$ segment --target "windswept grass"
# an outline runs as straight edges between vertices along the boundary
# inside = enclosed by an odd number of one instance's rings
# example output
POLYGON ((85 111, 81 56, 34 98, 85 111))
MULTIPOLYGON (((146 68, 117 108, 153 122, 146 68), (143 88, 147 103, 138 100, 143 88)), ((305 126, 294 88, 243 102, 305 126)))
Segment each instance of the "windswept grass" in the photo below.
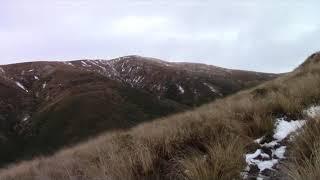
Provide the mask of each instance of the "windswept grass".
MULTIPOLYGON (((53 156, 45 158, 38 158, 28 162, 24 162, 2 170, 0 174, 0 180, 22 179, 26 180, 37 179, 42 180, 93 179, 117 180, 130 179, 191 179, 204 180, 227 179, 240 179, 240 172, 246 167, 243 156, 252 144, 252 140, 273 130, 273 119, 278 116, 286 115, 300 118, 302 109, 318 100, 320 96, 320 64, 312 61, 297 69, 293 72, 275 80, 254 88, 187 112, 139 125, 127 131, 110 132, 88 142, 59 152, 53 156)), ((306 148, 304 154, 315 153, 313 144, 310 149, 306 148)), ((313 139, 305 134, 308 141, 314 141, 317 136, 313 139)), ((301 149, 305 146, 301 140, 301 149)))
POLYGON ((244 150, 245 146, 244 145, 245 143, 241 144, 242 140, 236 137, 222 142, 217 142, 214 144, 208 145, 207 150, 207 154, 196 153, 184 159, 180 160, 180 166, 182 166, 182 174, 184 179, 196 179, 205 180, 214 179, 218 180, 223 179, 232 179, 239 176, 239 167, 244 167, 243 157, 242 157, 244 150))
POLYGON ((320 126, 319 117, 315 120, 310 121, 300 134, 296 137, 295 141, 291 144, 290 151, 290 158, 286 165, 288 175, 289 175, 290 179, 297 180, 313 180, 320 179, 320 126))

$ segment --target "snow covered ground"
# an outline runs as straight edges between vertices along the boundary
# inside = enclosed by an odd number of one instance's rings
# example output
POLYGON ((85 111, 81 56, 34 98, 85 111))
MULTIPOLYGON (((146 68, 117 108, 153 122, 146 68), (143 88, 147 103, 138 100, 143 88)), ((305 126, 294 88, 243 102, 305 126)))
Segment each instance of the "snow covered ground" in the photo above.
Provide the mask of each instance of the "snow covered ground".
MULTIPOLYGON (((275 124, 275 128, 271 139, 269 136, 268 138, 264 136, 254 141, 255 143, 259 144, 258 148, 253 153, 249 153, 245 155, 245 159, 247 164, 246 168, 242 174, 243 179, 250 179, 255 178, 258 180, 269 179, 271 175, 275 172, 280 161, 285 159, 285 153, 287 149, 286 142, 288 140, 301 128, 306 124, 306 120, 292 120, 285 118, 277 118, 275 124)), ((320 106, 312 106, 303 112, 310 118, 313 118, 320 115, 320 106)))

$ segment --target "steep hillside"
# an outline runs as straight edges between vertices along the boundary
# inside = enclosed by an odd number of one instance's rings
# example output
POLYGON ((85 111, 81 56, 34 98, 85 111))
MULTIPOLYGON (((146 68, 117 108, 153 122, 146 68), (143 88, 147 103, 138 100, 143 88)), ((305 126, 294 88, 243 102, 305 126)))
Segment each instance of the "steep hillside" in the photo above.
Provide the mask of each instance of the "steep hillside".
POLYGON ((66 67, 60 63, 28 63, 26 64, 12 65, 3 67, 5 73, 3 83, 7 83, 8 89, 1 89, 6 91, 1 94, 4 106, 1 114, 5 116, 2 120, 2 130, 4 139, 1 150, 8 149, 8 153, 1 153, 2 158, 2 162, 14 160, 18 153, 23 155, 41 151, 50 151, 60 146, 67 145, 103 131, 122 128, 128 128, 141 122, 172 113, 185 110, 187 106, 165 99, 159 99, 155 96, 151 94, 131 87, 105 77, 96 73, 66 67), (8 143, 15 143, 15 148, 8 147, 8 143), (24 147, 24 151, 20 150, 24 147))
MULTIPOLYGON (((303 126, 292 126, 301 122, 315 122, 310 119, 317 111, 320 98, 320 73, 319 54, 315 54, 294 71, 270 82, 200 107, 194 110, 178 114, 159 120, 141 124, 129 130, 110 132, 88 142, 62 151, 51 157, 25 162, 4 170, 0 174, 1 179, 33 179, 37 178, 56 179, 250 179, 254 178, 267 179, 296 179, 289 174, 302 175, 300 171, 287 170, 281 166, 286 158, 293 161, 293 170, 301 169, 305 172, 312 170, 312 164, 307 164, 310 169, 303 169, 294 162, 306 162, 304 155, 292 156, 286 156, 287 144, 289 153, 297 153, 300 147, 310 154, 313 146, 304 146, 307 141, 299 140, 289 134, 303 126), (299 146, 290 146, 295 141, 300 142, 299 146), (304 113, 303 109, 308 109, 308 117, 304 113), (298 121, 303 118, 307 120, 298 121)), ((314 143, 316 136, 307 136, 309 130, 303 130, 304 137, 314 143)), ((312 171, 314 176, 309 177, 316 177, 316 172, 312 171)))
POLYGON ((58 148, 72 144, 105 131, 128 128, 132 127, 142 122, 186 110, 217 98, 222 97, 267 80, 273 79, 277 75, 225 69, 201 64, 179 63, 170 63, 159 60, 134 56, 129 56, 111 60, 84 60, 65 62, 35 62, 7 65, 1 66, 0 87, 0 130, 1 135, 0 146, 0 164, 16 160, 20 157, 31 157, 35 154, 54 151, 58 148))
POLYGON ((5 180, 18 179, 99 179, 216 179, 295 179, 305 179, 318 179, 317 165, 318 159, 313 159, 314 155, 318 155, 319 126, 311 126, 301 129, 301 133, 290 135, 304 126, 300 122, 311 124, 318 123, 316 114, 320 114, 319 102, 320 98, 320 66, 319 62, 320 55, 317 53, 309 58, 308 61, 292 72, 274 80, 187 112, 177 114, 155 121, 144 123, 125 131, 108 132, 103 135, 88 142, 59 152, 52 156, 18 164, 0 172, 0 178, 5 180), (292 168, 288 169, 283 167, 283 163, 289 163, 292 168), (297 156, 289 156, 295 152, 297 156), (296 141, 299 146, 294 146, 296 141))

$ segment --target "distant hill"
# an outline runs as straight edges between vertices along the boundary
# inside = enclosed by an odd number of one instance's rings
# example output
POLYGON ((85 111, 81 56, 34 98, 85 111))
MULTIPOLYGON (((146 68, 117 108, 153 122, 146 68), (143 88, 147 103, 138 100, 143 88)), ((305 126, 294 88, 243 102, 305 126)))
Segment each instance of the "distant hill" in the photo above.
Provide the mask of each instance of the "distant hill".
POLYGON ((83 60, 64 62, 34 62, 6 65, 0 66, 0 163, 12 162, 22 157, 31 157, 35 154, 54 151, 61 147, 76 143, 105 131, 130 128, 138 124, 171 114, 187 110, 200 105, 231 94, 243 89, 251 87, 268 80, 273 79, 279 75, 272 74, 226 69, 214 66, 194 63, 173 63, 151 58, 136 56, 127 56, 109 60, 83 60))

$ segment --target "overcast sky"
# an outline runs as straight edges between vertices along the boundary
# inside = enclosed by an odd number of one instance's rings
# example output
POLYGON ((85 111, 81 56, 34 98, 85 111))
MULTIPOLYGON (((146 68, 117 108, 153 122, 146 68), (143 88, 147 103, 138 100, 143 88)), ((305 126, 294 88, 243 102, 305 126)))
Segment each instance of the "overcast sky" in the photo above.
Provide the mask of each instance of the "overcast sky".
POLYGON ((0 64, 28 61, 45 60, 68 60, 90 58, 106 59, 133 54, 159 58, 171 61, 181 61, 198 62, 232 68, 272 72, 283 72, 288 71, 304 61, 307 56, 320 49, 320 20, 319 1, 283 0, 225 0, 121 0, 0 0, 0 64))

